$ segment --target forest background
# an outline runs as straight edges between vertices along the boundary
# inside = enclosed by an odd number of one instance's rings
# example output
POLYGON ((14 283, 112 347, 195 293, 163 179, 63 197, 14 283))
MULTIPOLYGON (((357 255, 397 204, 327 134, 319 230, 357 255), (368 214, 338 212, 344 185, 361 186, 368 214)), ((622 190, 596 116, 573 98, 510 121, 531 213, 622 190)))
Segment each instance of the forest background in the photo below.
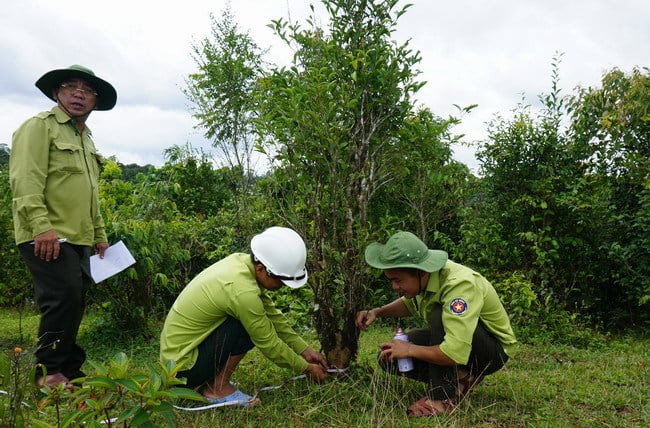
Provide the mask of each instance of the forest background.
MULTIPOLYGON (((234 251, 248 251, 249 237, 274 224, 293 227, 306 239, 311 287, 276 292, 275 302, 297 328, 313 329, 330 362, 346 367, 358 354, 359 336, 353 321, 356 311, 386 303, 396 297, 386 282, 363 262, 363 249, 371 241, 384 241, 397 230, 411 230, 432 248, 446 250, 453 260, 471 266, 492 281, 509 313, 518 337, 523 343, 568 343, 589 348, 598 340, 596 334, 646 334, 650 317, 650 69, 608 70, 597 87, 578 87, 566 94, 560 86, 561 53, 550 59, 549 91, 540 95, 541 111, 521 102, 507 119, 497 115, 487 126, 487 139, 478 146, 479 175, 452 158, 451 145, 464 141, 453 129, 475 106, 458 106, 458 117, 440 117, 412 97, 426 83, 418 78, 419 54, 390 38, 407 6, 394 1, 323 0, 330 21, 327 28, 319 28, 313 18, 301 24, 278 20, 271 24, 277 36, 293 48, 292 66, 269 67, 255 41, 239 29, 228 9, 213 19, 212 34, 192 47, 197 70, 188 77, 185 91, 199 125, 218 151, 215 158, 182 143, 165 150, 167 162, 161 167, 120 164, 117 159, 106 159, 101 174, 101 202, 110 242, 124 241, 138 262, 125 272, 93 287, 89 296, 106 329, 156 340, 160 322, 180 291, 199 271, 234 251), (262 174, 252 167, 262 157, 268 166, 262 174)), ((9 146, 0 151, 0 304, 33 312, 32 283, 14 244, 8 166, 9 146)))

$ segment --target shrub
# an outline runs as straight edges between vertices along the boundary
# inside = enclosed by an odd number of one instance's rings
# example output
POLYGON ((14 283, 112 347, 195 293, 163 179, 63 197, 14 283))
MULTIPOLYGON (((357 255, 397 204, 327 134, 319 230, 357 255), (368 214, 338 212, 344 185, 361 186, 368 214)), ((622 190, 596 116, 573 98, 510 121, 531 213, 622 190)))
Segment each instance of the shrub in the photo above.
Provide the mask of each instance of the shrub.
POLYGON ((76 387, 70 391, 65 389, 63 384, 53 388, 44 387, 40 390, 46 395, 40 406, 54 406, 56 413, 56 425, 51 425, 39 420, 30 421, 37 427, 58 427, 81 426, 97 427, 119 425, 125 427, 132 427, 136 426, 151 427, 161 426, 163 421, 169 427, 176 427, 172 401, 178 399, 205 401, 201 395, 190 389, 177 387, 185 382, 175 377, 180 367, 176 367, 173 363, 150 365, 147 372, 129 373, 129 361, 124 353, 118 353, 106 366, 90 362, 94 366, 96 374, 74 381, 76 387), (65 416, 61 417, 60 409, 66 408, 65 416))

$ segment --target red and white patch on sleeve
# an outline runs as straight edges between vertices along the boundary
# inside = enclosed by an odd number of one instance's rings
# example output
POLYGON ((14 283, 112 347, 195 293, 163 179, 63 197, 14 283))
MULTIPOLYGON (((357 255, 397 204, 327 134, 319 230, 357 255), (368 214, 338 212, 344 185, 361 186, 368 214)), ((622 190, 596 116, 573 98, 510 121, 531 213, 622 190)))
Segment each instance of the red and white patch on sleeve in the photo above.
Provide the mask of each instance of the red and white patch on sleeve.
POLYGON ((451 302, 449 306, 450 312, 456 315, 461 315, 466 312, 468 308, 468 304, 467 303, 464 299, 460 298, 454 298, 451 302))

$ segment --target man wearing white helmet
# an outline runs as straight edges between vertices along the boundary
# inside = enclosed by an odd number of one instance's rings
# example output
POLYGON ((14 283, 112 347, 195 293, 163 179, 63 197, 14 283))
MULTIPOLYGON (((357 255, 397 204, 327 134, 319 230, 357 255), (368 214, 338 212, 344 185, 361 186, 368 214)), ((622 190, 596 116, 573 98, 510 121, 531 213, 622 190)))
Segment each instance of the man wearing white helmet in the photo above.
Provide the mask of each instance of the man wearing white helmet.
POLYGON ((313 380, 320 381, 327 378, 327 365, 322 355, 310 347, 289 325, 285 317, 274 305, 267 291, 279 289, 284 284, 291 288, 299 288, 306 284, 308 275, 305 267, 306 251, 304 241, 295 231, 282 227, 271 227, 251 239, 251 254, 234 253, 209 267, 196 276, 178 296, 165 321, 160 340, 160 356, 163 361, 173 361, 184 366, 177 376, 187 378, 187 386, 193 388, 200 387, 205 398, 212 403, 238 402, 241 406, 250 407, 261 401, 242 392, 230 383, 230 377, 247 352, 254 347, 279 366, 307 374, 313 380))

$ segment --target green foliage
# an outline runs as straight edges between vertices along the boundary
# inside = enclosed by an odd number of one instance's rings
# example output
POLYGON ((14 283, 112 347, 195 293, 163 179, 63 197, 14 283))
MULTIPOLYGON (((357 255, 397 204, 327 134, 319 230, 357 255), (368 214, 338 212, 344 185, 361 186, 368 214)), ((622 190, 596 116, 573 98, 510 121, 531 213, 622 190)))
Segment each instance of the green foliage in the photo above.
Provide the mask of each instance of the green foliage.
POLYGON ((598 295, 601 299, 598 306, 615 304, 619 309, 607 315, 626 323, 625 318, 650 322, 649 308, 650 292, 650 267, 647 262, 650 257, 650 72, 648 68, 641 70, 635 68, 629 75, 615 69, 603 76, 601 88, 581 88, 571 100, 572 134, 578 143, 594 155, 589 158, 590 171, 596 177, 603 196, 598 221, 600 228, 597 245, 598 251, 597 264, 603 268, 595 272, 608 286, 599 285, 598 295))
POLYGON ((91 297, 106 310, 117 327, 126 331, 139 330, 146 333, 152 321, 166 312, 180 289, 194 276, 209 264, 209 259, 215 255, 223 256, 232 251, 233 222, 224 220, 215 201, 220 202, 218 194, 230 194, 216 185, 221 183, 219 172, 212 169, 203 157, 197 164, 197 158, 189 155, 172 164, 168 163, 162 168, 134 183, 121 181, 117 164, 109 162, 102 175, 101 192, 102 204, 110 242, 123 240, 132 253, 137 263, 122 273, 108 279, 97 286, 91 297), (185 198, 196 191, 202 194, 201 198, 185 198), (176 201, 183 204, 184 212, 180 212, 176 201))
POLYGON ((139 174, 148 174, 152 170, 153 166, 148 164, 143 166, 138 165, 133 163, 131 164, 125 165, 118 162, 118 164, 121 170, 122 174, 121 178, 125 181, 130 182, 135 182, 139 174))
MULTIPOLYGON (((136 427, 134 426, 153 427, 161 426, 177 427, 172 403, 178 399, 188 400, 205 401, 201 395, 190 389, 177 387, 185 382, 174 377, 179 369, 171 363, 149 366, 147 371, 134 373, 129 366, 129 361, 124 353, 120 352, 112 358, 107 366, 91 362, 95 369, 95 374, 75 381, 75 388, 67 391, 62 385, 52 388, 45 386, 41 390, 46 396, 41 402, 41 406, 54 406, 56 410, 57 427, 68 427, 81 425, 95 427, 110 426, 136 427)), ((32 421, 37 427, 47 427, 54 426, 41 421, 32 421)))
POLYGON ((190 147, 173 146, 164 150, 168 161, 156 174, 156 180, 166 182, 169 186, 170 194, 166 195, 176 206, 181 213, 194 215, 199 217, 216 215, 222 208, 230 203, 236 197, 237 177, 238 173, 228 168, 214 169, 212 162, 202 150, 195 150, 190 147))
POLYGON ((514 272, 509 276, 500 281, 494 283, 494 287, 512 320, 518 323, 522 323, 522 318, 527 316, 533 310, 533 306, 537 301, 537 296, 534 290, 535 286, 520 272, 514 272))
POLYGON ((98 284, 90 296, 109 316, 106 328, 115 328, 126 333, 137 331, 146 335, 152 331, 152 324, 165 315, 181 289, 195 276, 209 265, 235 251, 247 252, 251 236, 268 226, 268 210, 255 194, 235 196, 235 175, 228 168, 215 169, 205 154, 188 147, 173 146, 166 151, 168 161, 159 169, 152 168, 147 175, 142 174, 133 182, 122 181, 118 163, 109 161, 104 168, 101 179, 101 200, 109 242, 123 240, 136 260, 136 264, 125 271, 98 284), (232 203, 236 197, 239 203, 232 203))
MULTIPOLYGON (((460 119, 439 117, 426 108, 414 109, 412 96, 424 84, 417 80, 420 54, 391 40, 399 18, 411 6, 398 7, 398 1, 325 0, 328 20, 310 16, 305 27, 279 19, 270 26, 295 52, 293 65, 263 71, 259 49, 247 34, 240 33, 229 10, 212 23, 212 35, 193 48, 198 71, 189 76, 186 94, 197 108, 193 111, 215 146, 220 147, 230 167, 216 169, 210 157, 186 145, 167 148, 165 166, 158 168, 107 162, 102 172, 101 199, 110 242, 123 239, 138 261, 132 268, 95 286, 89 296, 108 315, 104 330, 156 335, 156 326, 184 285, 205 267, 234 251, 247 251, 249 237, 274 223, 294 227, 307 239, 311 290, 281 291, 275 297, 294 325, 316 325, 324 350, 336 346, 336 333, 343 331, 343 345, 356 350, 358 334, 353 322, 356 310, 391 300, 396 296, 361 259, 367 242, 385 239, 398 229, 415 231, 429 246, 447 250, 452 257, 479 270, 494 282, 513 320, 518 336, 531 343, 572 343, 578 346, 602 346, 602 338, 585 325, 608 330, 621 326, 646 326, 650 319, 650 107, 650 74, 647 68, 624 73, 616 69, 606 72, 599 87, 577 88, 571 96, 563 96, 559 84, 559 54, 553 61, 550 93, 539 96, 541 111, 521 102, 508 120, 498 116, 488 125, 489 137, 479 152, 483 177, 473 177, 465 166, 451 160, 451 145, 460 141, 451 131, 460 119), (264 178, 251 175, 252 134, 259 137, 257 148, 274 160, 264 178), (316 22, 328 22, 328 28, 320 28, 316 22)), ((32 295, 31 279, 14 244, 6 146, 0 148, 0 305, 26 307, 32 295)))
POLYGON ((316 306, 316 327, 326 353, 338 346, 349 349, 354 356, 357 345, 358 332, 354 324, 354 315, 365 303, 364 285, 366 281, 361 254, 370 237, 370 203, 375 191, 384 183, 389 172, 390 152, 396 153, 400 142, 399 130, 412 110, 411 95, 423 85, 415 79, 419 55, 408 48, 408 44, 398 45, 391 39, 398 18, 409 7, 398 8, 396 1, 378 1, 326 0, 323 4, 329 16, 328 32, 318 26, 316 17, 308 18, 308 28, 279 19, 271 25, 278 36, 296 50, 291 68, 272 68, 259 83, 257 98, 260 114, 257 124, 261 142, 260 149, 275 156, 276 166, 265 185, 269 192, 268 198, 283 221, 297 229, 306 239, 311 257, 311 280, 316 306))
POLYGON ((502 272, 509 272, 518 263, 520 255, 520 248, 509 245, 506 240, 502 225, 495 218, 496 209, 494 201, 485 198, 485 193, 481 192, 480 187, 483 182, 478 182, 477 187, 478 193, 461 210, 462 223, 459 229, 460 238, 456 252, 456 256, 466 264, 480 270, 488 278, 498 277, 502 272))
POLYGON ((10 150, 9 146, 5 144, 0 144, 0 169, 2 169, 7 168, 9 160, 10 150))
POLYGON ((392 144, 384 148, 387 161, 383 163, 383 171, 376 175, 378 180, 386 183, 378 186, 371 203, 371 222, 381 225, 382 219, 376 220, 376 214, 390 212, 395 220, 391 226, 396 229, 413 231, 431 247, 453 251, 457 240, 459 203, 464 197, 464 189, 468 188, 472 178, 466 166, 452 160, 451 146, 457 139, 451 132, 451 127, 460 121, 455 118, 443 119, 436 117, 428 109, 421 109, 406 119, 399 130, 398 139, 392 144))
MULTIPOLYGON (((595 426, 647 426, 649 422, 650 370, 650 344, 647 335, 609 337, 587 330, 596 346, 578 346, 549 337, 539 337, 518 332, 521 344, 511 357, 504 369, 490 376, 469 395, 451 415, 423 420, 407 419, 405 413, 407 407, 426 393, 426 386, 422 383, 388 375, 378 368, 376 361, 378 344, 392 337, 392 328, 374 326, 361 335, 358 358, 346 375, 318 384, 302 380, 287 382, 280 390, 260 392, 261 405, 248 410, 235 407, 197 412, 174 410, 176 425, 184 427, 217 427, 309 425, 324 426, 452 426, 463 427, 486 426, 520 426, 524 424, 539 426, 581 426, 587 424, 595 426)), ((132 341, 121 341, 92 332, 92 338, 100 347, 91 346, 84 339, 91 339, 86 333, 82 343, 100 366, 109 369, 116 353, 123 352, 129 356, 128 373, 119 379, 130 379, 145 375, 152 378, 149 365, 157 359, 156 347, 139 338, 132 341)), ((292 376, 287 370, 277 367, 256 350, 252 350, 231 379, 244 391, 252 394, 263 386, 280 384, 292 376)), ((23 406, 25 426, 33 426, 39 422, 54 425, 76 410, 93 411, 87 407, 78 409, 70 393, 61 400, 59 420, 54 406, 32 406, 36 401, 33 387, 25 385, 25 400, 31 407, 23 406)), ((0 331, 0 344, 10 342, 17 332, 12 310, 0 309, 0 318, 5 328, 0 331)), ((135 406, 134 395, 122 399, 124 407, 109 410, 111 416, 116 417, 128 406, 135 406)), ((153 412, 150 419, 158 426, 165 426, 166 420, 153 412)), ((87 371, 91 377, 101 377, 99 371, 91 366, 87 371)), ((188 407, 203 404, 196 401, 185 403, 173 402, 188 407)), ((28 376, 29 364, 21 364, 24 376, 28 376)), ((0 395, 0 405, 7 405, 8 396, 0 395)), ((84 321, 82 329, 95 317, 90 314, 84 321)), ((306 339, 315 346, 314 338, 307 334, 306 339)), ((100 403, 103 397, 97 394, 94 399, 100 403)), ((154 370, 162 374, 162 369, 154 365, 154 370)), ((97 414, 96 422, 104 420, 97 414)), ((539 329, 541 335, 549 333, 539 329)))
POLYGON ((30 370, 25 367, 30 367, 31 359, 29 353, 24 351, 19 347, 15 347, 14 349, 7 352, 0 353, 0 390, 2 390, 2 395, 0 395, 0 421, 2 421, 2 426, 15 427, 29 426, 25 423, 28 419, 29 409, 35 407, 24 400, 29 400, 28 387, 30 384, 30 379, 34 380, 35 372, 35 368, 30 370))
POLYGON ((0 279, 0 306, 22 306, 32 296, 31 278, 15 244, 12 214, 11 210, 12 204, 12 199, 9 181, 9 175, 8 165, 0 166, 0 259, 2 263, 0 279))
POLYGON ((205 130, 205 136, 213 141, 212 145, 219 149, 222 159, 232 170, 239 172, 236 183, 246 192, 252 183, 253 164, 252 155, 254 147, 254 132, 255 100, 251 95, 261 73, 263 53, 248 34, 240 32, 229 8, 225 8, 219 21, 211 14, 211 38, 205 38, 199 43, 193 46, 193 58, 199 69, 187 78, 187 87, 183 92, 193 104, 193 114, 199 121, 199 126, 205 130))
POLYGON ((313 308, 313 290, 308 287, 303 287, 299 289, 291 289, 287 287, 283 287, 273 293, 273 301, 276 307, 284 314, 292 328, 299 331, 305 329, 312 324, 313 308))
POLYGON ((536 114, 526 105, 517 106, 511 121, 496 117, 489 125, 489 140, 478 152, 484 176, 474 196, 464 210, 458 254, 467 262, 475 263, 491 275, 502 275, 506 272, 522 271, 535 286, 535 292, 553 300, 551 307, 561 307, 571 312, 580 312, 593 322, 603 322, 610 328, 636 322, 648 322, 647 302, 650 288, 648 265, 650 242, 647 201, 649 175, 648 110, 650 106, 650 76, 636 71, 627 76, 615 70, 603 76, 603 89, 579 89, 574 97, 561 97, 558 82, 559 57, 554 60, 551 94, 539 97, 545 108, 536 114))
POLYGON ((603 338, 593 328, 589 326, 586 319, 575 312, 571 313, 561 308, 556 302, 552 290, 541 289, 529 280, 523 272, 514 272, 501 279, 494 282, 494 286, 510 317, 518 340, 523 343, 546 344, 563 344, 583 348, 595 348, 603 345, 603 338))

